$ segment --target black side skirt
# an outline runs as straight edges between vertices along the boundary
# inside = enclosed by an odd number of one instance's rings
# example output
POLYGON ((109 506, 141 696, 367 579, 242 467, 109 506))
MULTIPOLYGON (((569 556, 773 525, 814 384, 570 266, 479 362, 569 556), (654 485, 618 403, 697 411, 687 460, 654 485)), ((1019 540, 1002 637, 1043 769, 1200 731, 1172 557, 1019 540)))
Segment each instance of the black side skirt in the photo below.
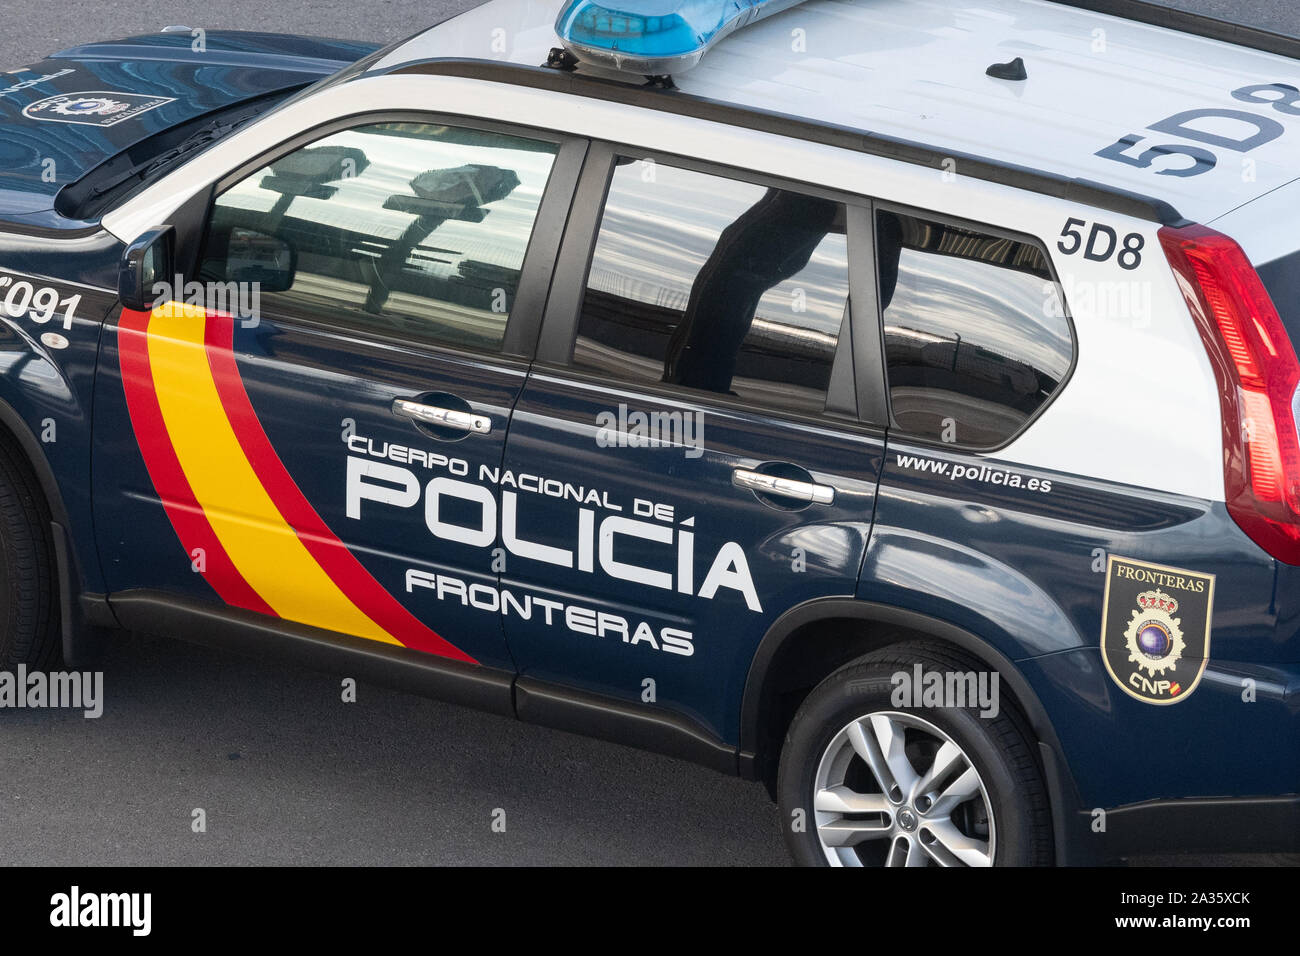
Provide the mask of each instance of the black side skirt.
POLYGON ((212 605, 168 593, 142 589, 111 594, 108 600, 122 627, 271 660, 286 661, 443 701, 688 760, 732 775, 738 772, 737 751, 688 718, 662 709, 636 704, 522 676, 506 670, 438 658, 422 652, 272 618, 250 611, 212 605))

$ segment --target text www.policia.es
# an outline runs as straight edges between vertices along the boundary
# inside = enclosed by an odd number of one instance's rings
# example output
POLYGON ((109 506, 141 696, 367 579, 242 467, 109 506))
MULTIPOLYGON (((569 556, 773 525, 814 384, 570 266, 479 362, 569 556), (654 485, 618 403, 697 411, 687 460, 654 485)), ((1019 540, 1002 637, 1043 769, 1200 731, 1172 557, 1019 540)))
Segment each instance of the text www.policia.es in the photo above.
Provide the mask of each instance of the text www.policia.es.
POLYGON ((897 467, 916 472, 933 474, 954 481, 962 480, 1012 488, 1023 488, 1041 493, 1051 493, 1053 480, 1034 476, 1025 476, 1016 472, 991 467, 984 464, 961 464, 909 455, 900 454, 896 456, 897 467))

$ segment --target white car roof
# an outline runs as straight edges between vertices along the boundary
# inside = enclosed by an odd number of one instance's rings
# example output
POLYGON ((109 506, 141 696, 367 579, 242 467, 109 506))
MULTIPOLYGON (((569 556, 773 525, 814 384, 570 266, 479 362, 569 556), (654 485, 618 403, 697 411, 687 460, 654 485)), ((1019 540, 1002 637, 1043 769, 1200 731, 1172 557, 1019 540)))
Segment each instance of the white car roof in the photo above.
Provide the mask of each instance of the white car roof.
MULTIPOLYGON (((1262 103, 1243 103, 1230 93, 1250 84, 1296 83, 1298 62, 1289 57, 1041 0, 812 0, 725 37, 695 68, 673 78, 681 93, 855 129, 1127 190, 1168 202, 1187 218, 1206 223, 1300 177, 1300 120, 1262 103), (1162 166, 1186 164, 1180 156, 1143 169, 1095 155, 1130 133, 1145 139, 1129 156, 1158 143, 1188 141, 1146 129, 1151 124, 1186 111, 1208 108, 1239 110, 1268 117, 1286 126, 1284 135, 1245 153, 1202 143, 1219 157, 1215 169, 1190 177, 1156 174, 1162 166), (1029 79, 1018 83, 986 76, 988 66, 1023 57, 1029 79)), ((383 70, 414 61, 453 57, 540 66, 558 43, 553 27, 563 0, 490 0, 393 48, 374 69, 383 70)), ((1253 130, 1239 121, 1198 120, 1200 129, 1242 139, 1253 130)), ((689 144, 664 143, 664 151, 690 154, 689 144)))

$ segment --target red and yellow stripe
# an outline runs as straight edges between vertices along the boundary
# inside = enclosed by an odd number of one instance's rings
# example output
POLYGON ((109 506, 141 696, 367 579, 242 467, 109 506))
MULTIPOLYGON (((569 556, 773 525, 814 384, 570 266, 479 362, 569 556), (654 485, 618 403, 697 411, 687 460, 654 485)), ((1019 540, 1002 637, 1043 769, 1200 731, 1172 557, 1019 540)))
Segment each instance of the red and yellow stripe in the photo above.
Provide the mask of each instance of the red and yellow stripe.
POLYGON ((177 303, 167 303, 147 312, 123 311, 118 334, 121 368, 129 415, 151 479, 182 545, 192 555, 202 548, 205 577, 226 604, 301 623, 474 663, 473 659, 420 622, 378 582, 332 532, 300 491, 269 441, 247 396, 232 348, 234 319, 177 303))

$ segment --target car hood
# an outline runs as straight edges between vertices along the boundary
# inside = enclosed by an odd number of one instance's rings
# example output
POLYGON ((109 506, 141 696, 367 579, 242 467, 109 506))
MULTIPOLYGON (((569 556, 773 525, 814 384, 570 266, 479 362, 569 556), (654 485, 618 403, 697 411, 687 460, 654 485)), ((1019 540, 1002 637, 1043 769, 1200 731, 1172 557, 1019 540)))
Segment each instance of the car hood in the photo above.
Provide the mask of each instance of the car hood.
POLYGON ((286 94, 329 75, 377 49, 374 44, 258 33, 185 31, 163 33, 74 47, 26 68, 0 74, 0 221, 52 228, 74 226, 52 211, 59 190, 109 159, 161 133, 232 106, 265 97, 269 108, 276 94, 286 94))

